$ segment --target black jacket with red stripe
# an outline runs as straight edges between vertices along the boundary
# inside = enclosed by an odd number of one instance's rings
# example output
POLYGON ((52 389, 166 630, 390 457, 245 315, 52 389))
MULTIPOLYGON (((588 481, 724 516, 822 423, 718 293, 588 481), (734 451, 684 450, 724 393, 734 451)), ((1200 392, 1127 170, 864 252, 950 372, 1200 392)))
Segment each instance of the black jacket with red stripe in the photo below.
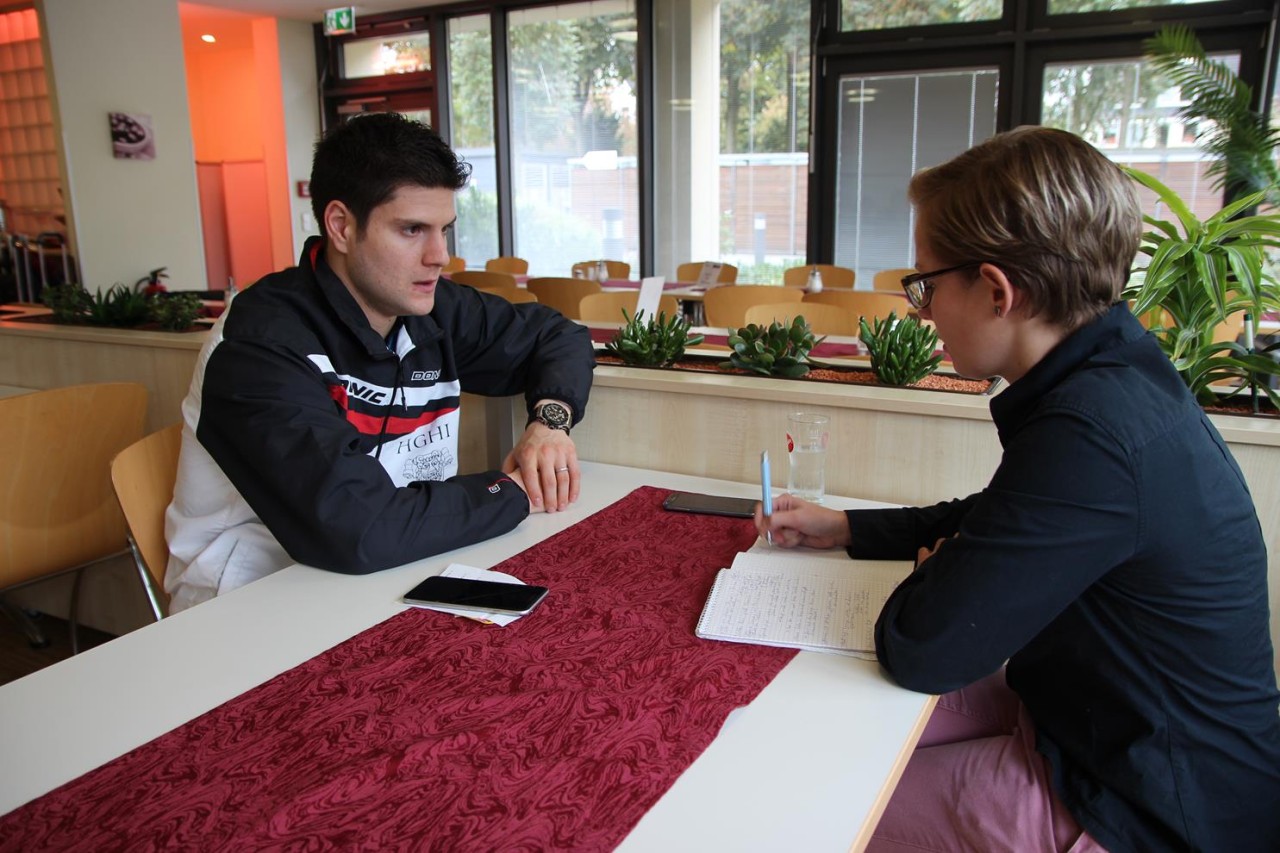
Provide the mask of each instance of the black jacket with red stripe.
POLYGON ((580 421, 586 407, 594 361, 588 331, 543 305, 511 303, 441 279, 431 315, 401 318, 386 341, 371 328, 359 306, 323 259, 322 240, 314 237, 305 247, 299 266, 267 277, 237 297, 202 352, 184 410, 186 426, 178 486, 166 519, 172 557, 166 583, 179 609, 296 562, 346 573, 372 572, 480 541, 513 529, 529 512, 524 491, 498 471, 456 475, 460 392, 499 396, 524 393, 528 405, 546 397, 566 402, 580 421))

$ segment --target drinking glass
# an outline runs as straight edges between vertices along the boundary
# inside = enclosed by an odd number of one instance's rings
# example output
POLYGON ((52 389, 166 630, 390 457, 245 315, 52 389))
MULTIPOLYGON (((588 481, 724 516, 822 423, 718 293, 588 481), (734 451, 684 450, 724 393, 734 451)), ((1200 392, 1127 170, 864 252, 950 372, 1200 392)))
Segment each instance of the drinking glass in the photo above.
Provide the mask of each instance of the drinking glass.
POLYGON ((829 442, 829 416, 805 412, 797 412, 788 416, 787 446, 789 463, 788 493, 811 502, 822 503, 825 495, 825 457, 829 442))

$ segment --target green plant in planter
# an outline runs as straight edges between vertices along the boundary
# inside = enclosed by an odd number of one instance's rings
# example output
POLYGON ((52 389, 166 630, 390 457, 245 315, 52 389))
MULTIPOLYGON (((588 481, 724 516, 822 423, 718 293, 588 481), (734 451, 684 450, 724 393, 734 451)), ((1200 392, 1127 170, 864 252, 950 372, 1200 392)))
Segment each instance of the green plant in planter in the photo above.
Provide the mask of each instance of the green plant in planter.
POLYGON ((46 286, 42 292, 42 302, 49 307, 56 322, 71 324, 84 322, 91 306, 92 300, 89 294, 81 285, 72 283, 46 286))
POLYGON ((606 352, 619 358, 625 363, 642 366, 668 366, 682 356, 686 347, 700 345, 705 338, 701 335, 688 335, 690 324, 683 316, 669 317, 664 313, 656 319, 644 320, 643 310, 632 317, 623 309, 626 324, 605 347, 606 352))
POLYGON ((816 339, 804 316, 796 316, 789 326, 774 320, 768 327, 752 324, 736 329, 729 329, 728 345, 733 349, 729 360, 718 364, 721 369, 747 369, 763 375, 795 378, 806 375, 810 369, 807 363, 811 350, 825 338, 816 339))
POLYGON ((894 311, 885 318, 873 318, 874 327, 869 327, 865 317, 859 319, 860 339, 868 350, 872 369, 879 381, 888 385, 901 386, 915 384, 934 372, 941 360, 941 355, 936 354, 937 335, 935 330, 922 324, 913 316, 898 320, 894 311))
POLYGON ((149 296, 117 283, 105 291, 92 295, 86 320, 93 325, 131 328, 147 322, 151 319, 151 308, 149 296))
MULTIPOLYGON (((1125 169, 1134 180, 1156 193, 1164 207, 1177 219, 1176 223, 1144 215, 1144 221, 1152 228, 1143 234, 1140 252, 1151 259, 1144 272, 1140 268, 1122 296, 1133 301, 1133 313, 1138 316, 1163 308, 1172 322, 1151 327, 1160 345, 1202 405, 1221 398, 1209 385, 1229 380, 1240 383, 1228 396, 1259 384, 1259 377, 1280 375, 1280 366, 1267 355, 1251 353, 1235 341, 1214 343, 1215 329, 1233 315, 1245 311, 1256 317, 1280 307, 1277 284, 1264 269, 1265 249, 1280 247, 1280 215, 1239 215, 1263 202, 1264 192, 1244 196, 1201 222, 1175 192, 1151 176, 1132 169, 1125 169)), ((1280 406, 1280 399, 1267 381, 1260 384, 1275 405, 1280 406)))
POLYGON ((183 331, 190 328, 199 316, 202 306, 201 300, 197 294, 189 292, 153 294, 149 299, 151 320, 159 325, 162 329, 172 331, 183 331))

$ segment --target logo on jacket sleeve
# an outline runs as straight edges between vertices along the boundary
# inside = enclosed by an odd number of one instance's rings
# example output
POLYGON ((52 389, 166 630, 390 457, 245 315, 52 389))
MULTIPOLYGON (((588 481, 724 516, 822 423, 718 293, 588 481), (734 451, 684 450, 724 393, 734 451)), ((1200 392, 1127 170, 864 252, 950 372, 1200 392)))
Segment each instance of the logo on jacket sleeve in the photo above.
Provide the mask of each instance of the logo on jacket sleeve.
POLYGON ((411 381, 415 382, 424 381, 437 381, 441 374, 441 370, 437 370, 421 371, 413 371, 411 374, 411 381))
POLYGON ((446 449, 441 449, 430 453, 410 458, 404 461, 402 475, 405 480, 410 482, 419 481, 440 481, 449 477, 454 469, 454 459, 451 453, 446 449))

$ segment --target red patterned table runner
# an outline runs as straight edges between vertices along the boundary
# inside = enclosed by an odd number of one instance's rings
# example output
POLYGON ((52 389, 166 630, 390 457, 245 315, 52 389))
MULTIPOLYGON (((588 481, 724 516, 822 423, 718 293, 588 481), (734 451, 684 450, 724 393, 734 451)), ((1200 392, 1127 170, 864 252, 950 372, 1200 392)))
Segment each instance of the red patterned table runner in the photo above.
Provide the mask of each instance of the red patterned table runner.
POLYGON ((581 523, 494 567, 552 590, 536 612, 504 629, 427 611, 408 610, 137 749, 0 818, 0 850, 226 849, 520 850, 605 850, 615 847, 715 736, 731 709, 750 702, 796 652, 790 650, 698 640, 693 629, 715 573, 756 538, 750 521, 663 512, 665 491, 645 486, 581 523))

